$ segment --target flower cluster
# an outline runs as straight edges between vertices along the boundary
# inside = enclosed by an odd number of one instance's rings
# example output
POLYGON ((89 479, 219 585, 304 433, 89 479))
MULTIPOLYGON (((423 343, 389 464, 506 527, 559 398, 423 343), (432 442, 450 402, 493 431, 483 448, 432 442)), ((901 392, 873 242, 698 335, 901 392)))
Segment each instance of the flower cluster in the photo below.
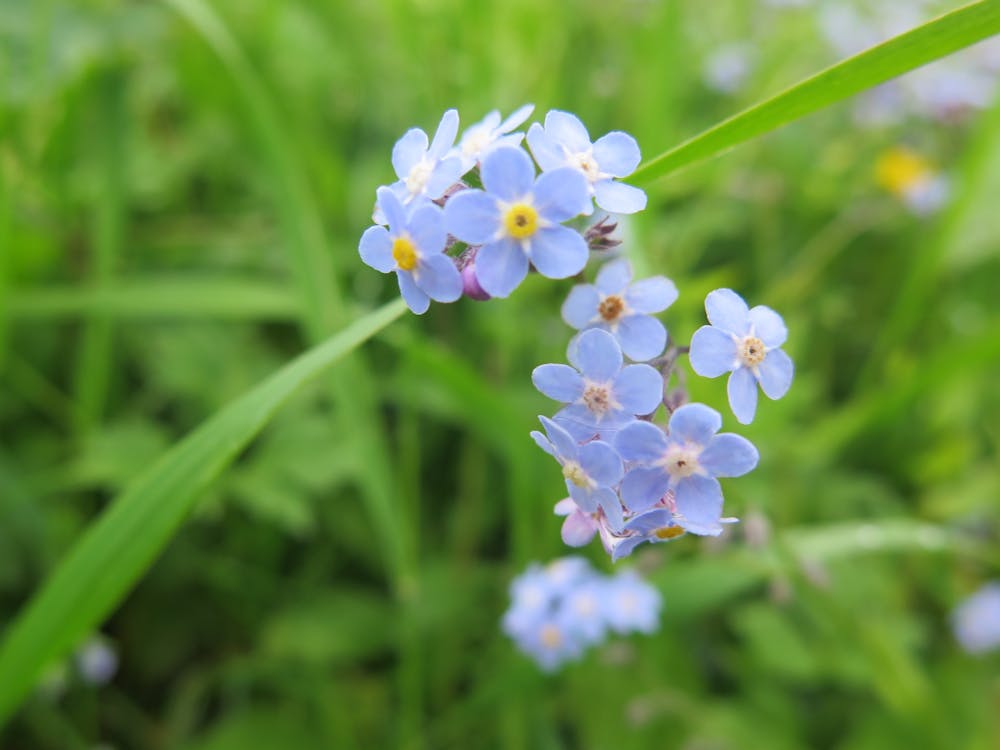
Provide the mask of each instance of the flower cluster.
POLYGON ((534 563, 510 585, 511 605, 501 622, 505 633, 544 670, 553 671, 565 663, 579 659, 587 649, 604 641, 610 632, 622 635, 633 632, 652 633, 657 630, 662 602, 659 592, 630 569, 609 577, 595 571, 585 559, 578 557, 565 557, 543 566, 534 563))

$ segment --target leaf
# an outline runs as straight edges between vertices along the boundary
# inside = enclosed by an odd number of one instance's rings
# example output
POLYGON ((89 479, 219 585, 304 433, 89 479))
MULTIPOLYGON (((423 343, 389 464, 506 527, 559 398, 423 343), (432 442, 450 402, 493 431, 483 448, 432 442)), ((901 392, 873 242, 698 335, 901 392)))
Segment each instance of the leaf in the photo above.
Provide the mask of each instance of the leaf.
POLYGON ((50 661, 59 657, 115 607, 161 551, 203 491, 267 423, 277 410, 303 385, 399 317, 407 309, 399 299, 359 319, 323 343, 298 357, 221 411, 171 449, 120 494, 86 532, 8 630, 0 649, 0 725, 5 721, 50 661))
POLYGON ((654 158, 634 172, 628 181, 640 184, 649 182, 695 162, 712 157, 726 150, 928 63, 957 51, 1000 32, 1000 0, 983 0, 960 8, 839 63, 765 101, 753 106, 654 158))

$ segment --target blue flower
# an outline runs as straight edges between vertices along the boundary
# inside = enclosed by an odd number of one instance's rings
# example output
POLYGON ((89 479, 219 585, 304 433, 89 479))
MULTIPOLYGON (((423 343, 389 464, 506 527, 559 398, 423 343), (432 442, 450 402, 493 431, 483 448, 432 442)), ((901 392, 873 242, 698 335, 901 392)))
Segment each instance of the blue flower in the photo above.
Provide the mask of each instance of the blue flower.
POLYGON ((952 616, 952 623, 956 639, 965 650, 972 654, 981 654, 1000 647, 1000 582, 993 581, 985 585, 958 605, 952 616))
POLYGON ((420 128, 411 128, 395 144, 392 153, 392 164, 399 180, 390 187, 404 205, 440 198, 448 188, 455 184, 464 172, 461 159, 447 155, 454 143, 459 123, 457 110, 451 109, 444 113, 433 139, 429 146, 427 134, 420 128))
POLYGON ((579 440, 584 440, 599 434, 606 438, 615 430, 632 421, 636 416, 653 413, 662 401, 663 378, 654 368, 644 364, 623 365, 622 351, 612 335, 600 329, 591 329, 580 334, 570 346, 567 355, 573 367, 561 364, 547 364, 536 367, 532 374, 533 383, 544 395, 568 405, 555 415, 555 420, 579 440))
POLYGON ((462 164, 462 173, 468 172, 490 152, 495 148, 503 146, 518 147, 524 137, 524 133, 510 133, 518 127, 530 116, 534 109, 533 103, 520 107, 502 122, 499 110, 492 110, 483 120, 468 127, 463 134, 458 144, 448 155, 458 157, 462 164))
POLYGON ((666 345, 667 333, 662 323, 649 314, 663 311, 677 299, 678 293, 673 282, 661 275, 630 284, 633 269, 627 259, 619 259, 605 264, 596 277, 595 284, 578 285, 573 288, 562 307, 562 317, 571 327, 581 330, 597 327, 609 331, 616 339, 625 355, 635 361, 648 361, 660 355, 666 345))
POLYGON ((581 272, 588 258, 588 248, 581 234, 560 224, 583 213, 588 205, 586 181, 573 169, 561 169, 546 173, 535 180, 535 170, 530 158, 522 149, 499 146, 483 159, 481 175, 485 190, 464 190, 449 198, 445 210, 445 226, 449 233, 471 245, 482 245, 476 256, 475 272, 482 289, 493 297, 507 297, 527 275, 529 262, 544 276, 555 279, 565 278, 581 272))
POLYGON ((461 276, 450 257, 443 253, 446 239, 441 210, 432 204, 421 205, 408 213, 391 189, 384 187, 378 189, 378 204, 388 221, 388 230, 381 226, 370 227, 361 237, 359 251, 364 263, 384 273, 395 271, 403 298, 414 313, 421 314, 428 310, 430 298, 440 302, 452 302, 460 297, 462 289, 461 276))
POLYGON ((620 634, 634 632, 653 633, 658 629, 662 598, 658 590, 645 581, 634 570, 626 570, 619 573, 604 583, 604 610, 609 628, 620 634))
POLYGON ((616 492, 612 489, 622 479, 623 469, 621 459, 611 446, 601 441, 592 441, 581 446, 569 433, 551 420, 539 416, 547 435, 534 431, 530 434, 536 443, 560 463, 568 492, 577 505, 585 512, 594 513, 600 507, 617 526, 622 522, 621 506, 616 492))
POLYGON ((717 289, 707 296, 705 306, 710 325, 699 328, 693 336, 690 347, 690 361, 693 369, 700 375, 711 378, 731 372, 727 390, 730 405, 739 422, 747 425, 753 420, 757 402, 757 382, 768 398, 777 399, 785 395, 791 385, 794 369, 792 361, 780 348, 787 338, 787 330, 781 317, 768 307, 759 306, 749 309, 743 299, 730 289, 717 289))
MULTIPOLYGON (((608 529, 601 529, 601 539, 606 551, 611 555, 612 562, 616 562, 624 557, 631 555, 635 548, 644 543, 662 543, 672 541, 682 536, 686 533, 684 528, 678 524, 671 509, 659 503, 650 509, 632 516, 625 524, 621 532, 616 533, 608 529)), ((668 492, 668 497, 672 497, 672 493, 668 492)))
POLYGON ((587 129, 577 117, 567 112, 552 110, 546 114, 544 127, 535 122, 528 130, 527 140, 533 156, 542 170, 546 172, 566 167, 575 169, 586 178, 590 196, 594 197, 598 206, 609 212, 631 214, 644 209, 647 201, 645 193, 639 189, 613 180, 631 174, 639 164, 641 157, 638 145, 633 137, 621 131, 609 132, 592 144, 587 129))
POLYGON ((687 531, 701 535, 717 535, 721 532, 722 492, 717 477, 734 477, 749 473, 757 464, 759 456, 755 447, 743 437, 731 433, 716 434, 721 426, 721 417, 718 412, 702 404, 685 404, 673 413, 668 423, 669 434, 649 422, 633 422, 616 434, 614 445, 623 459, 638 464, 628 471, 621 483, 621 499, 633 514, 654 506, 670 489, 674 491, 677 523, 687 531))

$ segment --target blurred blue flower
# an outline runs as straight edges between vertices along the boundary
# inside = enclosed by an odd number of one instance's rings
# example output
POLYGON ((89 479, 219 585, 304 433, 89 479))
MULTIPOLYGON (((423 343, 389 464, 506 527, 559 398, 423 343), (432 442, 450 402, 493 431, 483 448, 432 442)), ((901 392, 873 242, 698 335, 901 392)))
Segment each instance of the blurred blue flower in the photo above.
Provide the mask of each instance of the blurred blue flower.
POLYGON ((409 213, 389 188, 381 187, 378 191, 378 205, 387 218, 389 227, 374 226, 365 231, 360 240, 359 251, 364 263, 384 273, 395 271, 403 298, 414 313, 421 314, 428 310, 430 298, 441 302, 453 302, 462 295, 462 282, 460 274, 451 258, 444 253, 446 237, 441 210, 432 204, 419 206, 409 213))
POLYGON ((787 330, 781 317, 768 307, 759 306, 749 309, 743 299, 730 289, 717 289, 707 296, 705 306, 710 325, 699 328, 692 338, 689 355, 692 368, 700 375, 711 378, 731 372, 727 390, 730 405, 739 422, 747 425, 753 420, 757 402, 757 382, 768 398, 777 399, 785 395, 791 385, 794 369, 791 359, 780 348, 787 338, 787 330))
POLYGON ((571 327, 582 330, 596 327, 609 331, 619 343, 624 354, 634 361, 648 361, 660 355, 666 345, 667 333, 662 323, 649 314, 663 311, 677 299, 678 293, 673 282, 662 276, 652 277, 630 284, 633 275, 631 265, 625 258, 604 264, 593 284, 576 285, 571 291, 562 307, 562 317, 571 327))
POLYGON ((952 616, 952 622, 955 636, 962 648, 972 654, 981 654, 1000 647, 1000 582, 995 581, 986 584, 973 594, 961 602, 955 609, 952 616))
MULTIPOLYGON (((448 156, 458 131, 459 119, 457 110, 451 109, 444 113, 433 139, 429 146, 427 134, 421 129, 415 127, 407 131, 394 145, 392 153, 392 164, 399 180, 389 186, 404 205, 440 198, 448 188, 455 184, 464 172, 461 160, 454 156, 448 156)), ((376 223, 382 223, 376 213, 376 223)))
POLYGON ((756 466, 759 458, 756 448, 743 437, 730 433, 716 434, 721 426, 721 417, 718 412, 702 404, 685 404, 673 413, 668 423, 669 434, 665 434, 661 428, 648 422, 634 422, 617 433, 614 444, 622 458, 636 464, 626 474, 621 483, 621 499, 632 513, 638 513, 652 507, 664 497, 668 489, 673 490, 677 523, 687 531, 701 535, 717 535, 721 532, 723 497, 717 477, 735 477, 748 473, 756 466))
POLYGON ((119 659, 116 650, 103 637, 90 637, 76 652, 74 657, 78 671, 83 681, 91 685, 98 686, 104 685, 111 681, 118 669, 119 659))
POLYGON ((493 297, 507 297, 527 275, 530 262, 542 276, 555 279, 565 278, 580 272, 588 259, 588 249, 582 235, 560 224, 583 213, 589 204, 586 181, 573 169, 560 169, 541 175, 536 181, 534 167, 528 155, 521 149, 504 146, 492 150, 482 161, 481 176, 485 190, 464 190, 449 198, 445 208, 445 225, 448 232, 469 245, 482 245, 476 256, 475 274, 483 290, 493 297))
POLYGON ((495 148, 503 146, 518 147, 521 143, 524 133, 510 133, 525 122, 534 110, 534 104, 527 104, 516 110, 502 122, 499 110, 490 111, 483 120, 468 127, 463 134, 458 144, 449 154, 461 160, 463 174, 470 170, 495 148))
MULTIPOLYGON (((545 115, 544 127, 535 122, 528 130, 527 141, 535 160, 544 172, 571 166, 586 178, 590 196, 594 197, 598 206, 609 212, 627 214, 635 213, 645 208, 647 200, 645 193, 638 188, 615 181, 632 173, 641 161, 640 150, 634 138, 624 132, 614 131, 603 136, 593 143, 585 126, 576 116, 563 111, 551 110, 545 115)), ((585 213, 592 213, 592 206, 585 213)))
POLYGON ((620 634, 634 632, 653 633, 658 629, 662 598, 658 590, 645 581, 633 570, 626 570, 617 574, 604 584, 604 609, 608 625, 611 629, 620 634))

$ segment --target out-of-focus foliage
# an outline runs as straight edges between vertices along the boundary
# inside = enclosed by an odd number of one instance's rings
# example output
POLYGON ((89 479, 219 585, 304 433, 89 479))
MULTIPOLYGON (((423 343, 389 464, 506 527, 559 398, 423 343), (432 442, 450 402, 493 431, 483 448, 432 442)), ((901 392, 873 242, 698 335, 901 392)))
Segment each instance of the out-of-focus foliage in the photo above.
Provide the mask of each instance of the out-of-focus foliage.
MULTIPOLYGON (((948 628, 954 603, 996 573, 1000 486, 1000 215, 1000 108, 961 113, 942 125, 913 114, 873 127, 849 102, 648 187, 651 208, 623 226, 626 251, 641 270, 673 277, 682 295, 663 319, 682 343, 701 323, 704 294, 724 284, 783 313, 798 379, 783 402, 765 402, 747 434, 762 451, 761 468, 727 487, 728 507, 744 521, 716 543, 687 539, 634 556, 665 597, 660 634, 612 642, 556 675, 544 677, 500 633, 508 582, 529 562, 564 555, 552 503, 562 496, 559 475, 526 435, 550 404, 530 386, 531 368, 561 358, 570 333, 557 314, 568 285, 531 277, 510 300, 442 306, 398 322, 362 353, 300 395, 218 481, 156 565, 101 630, 119 654, 118 674, 103 687, 58 664, 0 737, 4 748, 177 748, 361 747, 992 748, 1000 744, 998 657, 964 655, 948 628), (904 145, 949 180, 950 197, 936 214, 917 216, 876 181, 879 157, 904 145)), ((159 3, 2 1, 0 21, 0 628, 4 627, 105 503, 174 442, 306 347, 397 292, 357 259, 357 238, 369 222, 375 186, 391 180, 391 144, 409 126, 433 127, 444 108, 456 105, 467 125, 495 106, 506 112, 524 102, 575 111, 594 133, 631 131, 649 156, 834 61, 814 7, 742 2, 378 2, 227 0, 212 4, 246 61, 234 67, 182 15, 159 3), (706 65, 718 49, 736 43, 753 53, 737 85, 720 94, 705 83, 706 65)), ((724 403, 724 382, 687 377, 692 397, 724 403)))

